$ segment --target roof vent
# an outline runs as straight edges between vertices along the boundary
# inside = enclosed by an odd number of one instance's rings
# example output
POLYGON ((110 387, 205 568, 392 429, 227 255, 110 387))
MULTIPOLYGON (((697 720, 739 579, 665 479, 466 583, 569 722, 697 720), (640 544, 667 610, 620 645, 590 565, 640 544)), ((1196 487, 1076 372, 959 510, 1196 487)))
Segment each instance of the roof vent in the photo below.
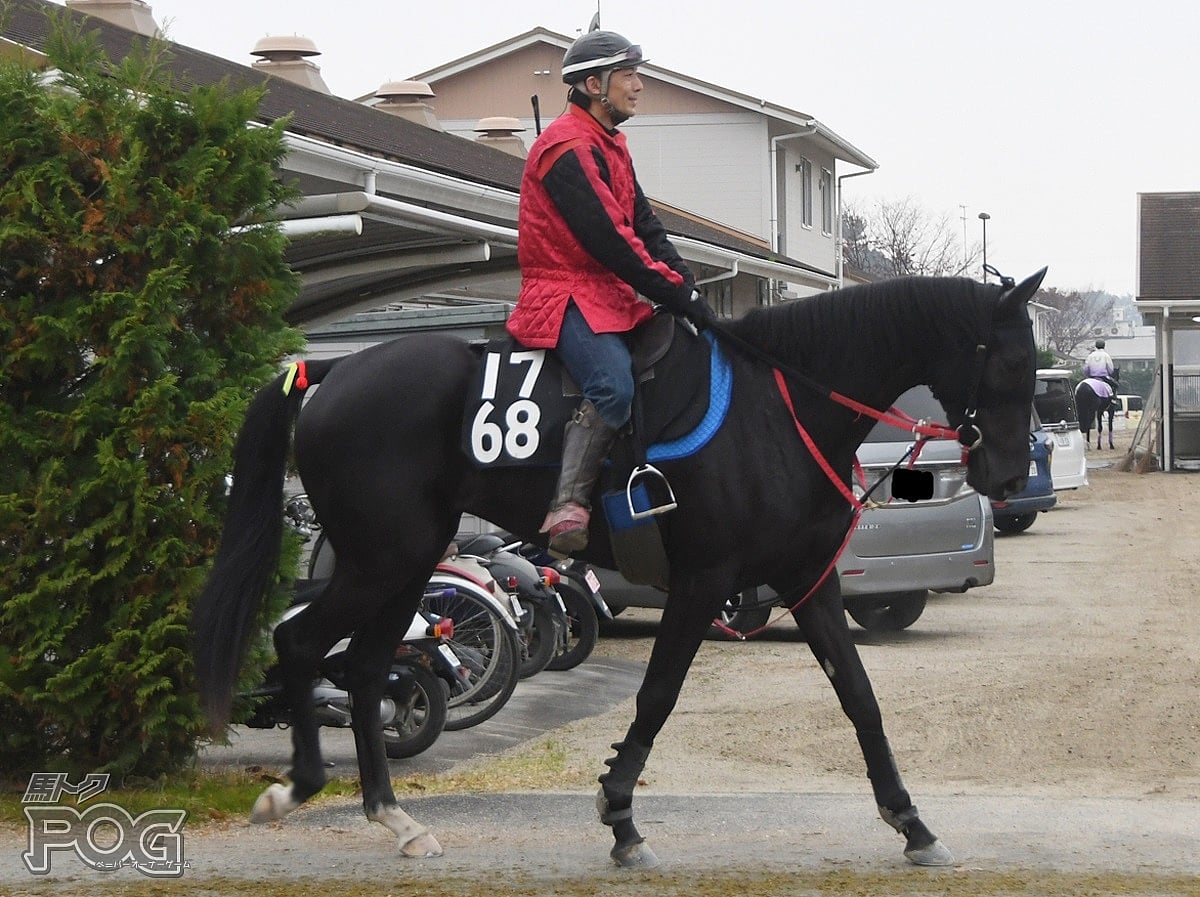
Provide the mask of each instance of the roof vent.
POLYGON ((312 39, 299 35, 283 36, 268 36, 259 39, 250 54, 261 58, 252 63, 252 67, 324 94, 332 93, 320 75, 320 67, 305 57, 321 55, 312 39))
POLYGON ((522 139, 515 135, 519 132, 526 130, 517 117, 493 116, 480 119, 474 130, 478 133, 476 142, 491 146, 521 158, 527 158, 527 149, 522 139))
POLYGON ((150 6, 142 0, 66 0, 66 6, 71 9, 94 16, 115 25, 145 36, 154 37, 160 34, 150 6))
POLYGON ((393 115, 418 123, 435 130, 443 130, 433 110, 424 100, 435 96, 428 83, 419 81, 403 80, 386 82, 375 91, 376 103, 375 108, 393 115))

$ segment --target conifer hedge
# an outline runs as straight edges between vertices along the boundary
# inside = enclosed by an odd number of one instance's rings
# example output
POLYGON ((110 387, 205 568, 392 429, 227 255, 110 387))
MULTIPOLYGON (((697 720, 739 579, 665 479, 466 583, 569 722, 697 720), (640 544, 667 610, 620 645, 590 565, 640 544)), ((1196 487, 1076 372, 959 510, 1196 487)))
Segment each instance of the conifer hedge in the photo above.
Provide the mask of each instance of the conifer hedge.
POLYGON ((274 225, 259 226, 289 194, 273 170, 284 154, 283 125, 253 126, 262 92, 218 87, 179 88, 164 74, 161 44, 116 63, 63 18, 47 51, 61 78, 56 82, 13 64, 0 65, 0 369, 0 773, 12 781, 42 768, 154 778, 189 760, 201 723, 191 672, 187 617, 219 539, 232 443, 251 395, 302 342, 282 317, 299 286, 283 257, 284 240, 274 225))

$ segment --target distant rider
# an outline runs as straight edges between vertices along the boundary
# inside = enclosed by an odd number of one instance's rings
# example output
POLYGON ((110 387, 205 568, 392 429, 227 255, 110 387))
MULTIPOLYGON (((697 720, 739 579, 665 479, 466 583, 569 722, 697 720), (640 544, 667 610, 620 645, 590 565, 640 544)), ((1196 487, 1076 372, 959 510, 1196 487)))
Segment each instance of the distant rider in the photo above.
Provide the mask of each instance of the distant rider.
POLYGON ((1105 349, 1105 339, 1096 339, 1094 349, 1085 360, 1083 370, 1085 376, 1101 380, 1108 384, 1115 394, 1118 387, 1114 374, 1116 370, 1112 358, 1105 349))

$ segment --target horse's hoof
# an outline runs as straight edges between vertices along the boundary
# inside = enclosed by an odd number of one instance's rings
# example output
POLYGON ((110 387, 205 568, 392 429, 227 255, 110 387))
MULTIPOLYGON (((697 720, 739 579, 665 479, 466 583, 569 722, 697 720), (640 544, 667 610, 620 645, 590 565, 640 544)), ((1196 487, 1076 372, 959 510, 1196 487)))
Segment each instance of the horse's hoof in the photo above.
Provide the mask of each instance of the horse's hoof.
POLYGON ((279 783, 274 783, 264 790, 256 801, 251 813, 250 822, 257 824, 280 820, 299 806, 299 802, 295 800, 289 787, 279 783))
POLYGON ((407 857, 418 858, 438 857, 443 854, 442 847, 426 827, 417 822, 396 804, 383 805, 367 813, 368 819, 383 825, 396 835, 399 841, 401 854, 407 857))
POLYGON ((400 850, 404 856, 412 858, 428 858, 439 857, 443 855, 443 850, 440 844, 433 835, 428 832, 424 832, 401 846, 400 850))
POLYGON ((904 853, 907 859, 915 865, 924 866, 947 866, 954 865, 955 861, 953 855, 939 840, 935 839, 931 844, 921 848, 906 849, 904 853))
POLYGON ((653 850, 643 841, 634 844, 623 846, 615 846, 609 854, 617 866, 624 868, 649 869, 656 867, 661 863, 653 850))

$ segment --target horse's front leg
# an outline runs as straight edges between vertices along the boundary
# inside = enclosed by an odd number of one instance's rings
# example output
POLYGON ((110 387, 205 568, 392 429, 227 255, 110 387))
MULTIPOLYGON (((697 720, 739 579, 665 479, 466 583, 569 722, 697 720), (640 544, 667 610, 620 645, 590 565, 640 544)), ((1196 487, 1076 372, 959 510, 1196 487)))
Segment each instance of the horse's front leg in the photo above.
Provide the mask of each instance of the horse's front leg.
POLYGON ((398 645, 415 612, 420 593, 419 589, 409 599, 387 605, 356 634, 352 641, 346 666, 346 685, 351 697, 352 725, 363 793, 364 812, 368 819, 382 824, 397 836, 401 853, 410 857, 433 857, 442 855, 442 847, 427 828, 414 820, 398 805, 392 785, 382 732, 381 708, 388 673, 398 645))
POLYGON ((633 793, 656 738, 675 706, 688 670, 705 635, 726 596, 732 592, 732 578, 726 587, 714 582, 722 577, 706 577, 701 591, 698 577, 672 575, 668 600, 642 684, 637 695, 635 718, 623 741, 612 745, 618 754, 605 762, 611 769, 599 777, 601 787, 597 795, 597 806, 602 823, 612 828, 615 842, 610 856, 619 866, 648 868, 657 865, 658 859, 638 831, 633 820, 633 793))
POLYGON ((866 763, 869 777, 881 818, 906 838, 905 856, 915 864, 940 866, 954 863, 952 855, 923 823, 903 784, 883 728, 881 713, 870 682, 851 636, 840 597, 840 590, 836 576, 831 576, 819 590, 793 614, 813 653, 832 683, 844 711, 854 726, 866 763))

